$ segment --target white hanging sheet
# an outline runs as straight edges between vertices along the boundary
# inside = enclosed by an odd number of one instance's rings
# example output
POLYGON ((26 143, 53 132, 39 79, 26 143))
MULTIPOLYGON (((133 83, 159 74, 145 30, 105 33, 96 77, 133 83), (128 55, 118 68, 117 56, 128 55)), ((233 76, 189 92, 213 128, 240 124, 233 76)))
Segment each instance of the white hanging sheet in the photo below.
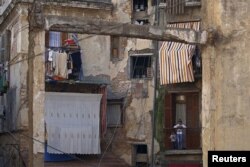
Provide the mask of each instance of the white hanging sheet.
POLYGON ((46 92, 45 99, 45 117, 46 125, 48 136, 48 152, 50 153, 63 154, 61 153, 80 154, 101 154, 100 145, 100 129, 99 131, 100 123, 100 102, 102 95, 100 94, 92 94, 70 93, 46 92))

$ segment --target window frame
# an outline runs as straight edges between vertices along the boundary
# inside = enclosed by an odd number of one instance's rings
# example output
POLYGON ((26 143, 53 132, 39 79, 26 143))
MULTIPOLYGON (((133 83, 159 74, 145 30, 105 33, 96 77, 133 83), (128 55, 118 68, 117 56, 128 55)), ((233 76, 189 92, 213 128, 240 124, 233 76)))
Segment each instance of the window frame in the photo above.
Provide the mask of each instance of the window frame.
POLYGON ((129 75, 130 79, 152 79, 153 77, 152 73, 153 69, 152 71, 153 65, 153 53, 139 53, 137 54, 131 54, 129 57, 129 65, 130 63, 129 70, 129 75), (133 58, 136 57, 149 57, 150 65, 151 66, 147 67, 143 67, 147 69, 144 69, 147 71, 149 67, 149 69, 150 69, 151 76, 147 76, 149 75, 147 73, 149 72, 147 72, 146 72, 146 76, 144 77, 134 77, 133 70, 134 72, 134 68, 133 65, 134 67, 133 58))
POLYGON ((120 99, 116 100, 112 99, 113 100, 108 100, 107 105, 107 112, 106 116, 107 124, 107 128, 123 127, 124 123, 124 112, 123 107, 123 103, 122 101, 124 100, 120 99), (120 116, 121 114, 120 123, 118 124, 109 124, 108 119, 108 106, 110 105, 119 105, 120 107, 120 113, 121 111, 120 116))

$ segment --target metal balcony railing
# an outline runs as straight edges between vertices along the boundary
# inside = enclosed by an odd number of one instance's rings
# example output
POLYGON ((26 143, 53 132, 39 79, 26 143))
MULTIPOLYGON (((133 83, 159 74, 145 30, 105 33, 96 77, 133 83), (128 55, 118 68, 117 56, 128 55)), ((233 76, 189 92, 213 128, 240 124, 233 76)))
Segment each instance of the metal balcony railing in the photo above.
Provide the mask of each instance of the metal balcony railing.
MULTIPOLYGON (((184 130, 183 139, 184 140, 183 143, 184 149, 200 149, 201 132, 201 128, 199 127, 195 128, 187 128, 184 130)), ((170 128, 166 128, 164 129, 165 133, 165 149, 168 150, 174 149, 172 144, 170 138, 169 138, 172 132, 175 132, 176 129, 170 128)))
POLYGON ((201 6, 201 0, 160 0, 160 5, 163 5, 164 7, 164 4, 169 7, 170 4, 175 4, 175 6, 178 4, 182 4, 183 2, 184 6, 201 6))

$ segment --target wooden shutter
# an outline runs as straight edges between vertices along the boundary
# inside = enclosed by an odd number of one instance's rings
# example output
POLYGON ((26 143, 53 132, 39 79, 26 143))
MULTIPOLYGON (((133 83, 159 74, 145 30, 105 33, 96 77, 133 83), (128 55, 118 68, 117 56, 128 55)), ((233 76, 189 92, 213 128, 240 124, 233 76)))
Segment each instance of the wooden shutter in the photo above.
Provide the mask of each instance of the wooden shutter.
POLYGON ((1 36, 0 41, 0 58, 1 62, 9 61, 10 59, 10 48, 11 36, 11 32, 10 30, 6 30, 1 36))
POLYGON ((65 44, 65 42, 68 38, 68 33, 62 32, 61 32, 61 46, 64 46, 65 44))
POLYGON ((49 40, 50 36, 49 35, 49 31, 46 31, 45 34, 45 47, 49 47, 49 40))
POLYGON ((199 116, 200 118, 199 107, 199 93, 197 92, 193 92, 195 93, 187 93, 186 96, 187 122, 187 132, 186 130, 187 138, 187 142, 186 140, 187 148, 190 149, 195 149, 200 148, 200 136, 201 132, 200 127, 200 121, 199 116))
POLYGON ((168 149, 172 148, 171 147, 171 143, 169 138, 172 130, 173 124, 173 107, 174 109, 173 102, 173 95, 171 94, 166 94, 165 99, 165 147, 168 149))

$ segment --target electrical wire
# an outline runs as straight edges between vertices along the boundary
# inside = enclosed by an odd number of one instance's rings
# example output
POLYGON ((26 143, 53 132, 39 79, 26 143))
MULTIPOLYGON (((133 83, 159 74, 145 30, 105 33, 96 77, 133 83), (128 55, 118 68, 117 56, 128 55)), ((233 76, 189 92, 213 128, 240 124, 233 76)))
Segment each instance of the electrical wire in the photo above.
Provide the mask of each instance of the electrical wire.
MULTIPOLYGON (((39 141, 41 140, 35 139, 35 138, 28 135, 22 134, 20 133, 18 134, 29 139, 33 139, 32 140, 41 144, 44 145, 45 148, 47 146, 55 150, 68 156, 74 159, 84 162, 84 160, 72 154, 69 154, 65 152, 50 145, 49 145, 45 142, 39 141)), ((15 135, 11 132, 7 130, 6 131, 9 135, 13 136, 15 135)))
MULTIPOLYGON (((14 61, 17 57, 18 55, 12 59, 9 63, 9 66, 16 64, 29 59, 39 56, 43 56, 42 52, 41 54, 38 54, 32 57, 26 58, 18 61, 14 61)), ((109 143, 106 148, 99 162, 98 167, 99 167, 105 154, 112 142, 116 133, 116 131, 118 127, 118 122, 117 125, 111 138, 109 143)), ((45 142, 42 142, 30 136, 25 135, 21 134, 23 136, 28 137, 26 138, 31 138, 32 140, 40 143, 44 145, 45 147, 45 142)), ((81 41, 92 37, 97 36, 96 34, 94 35, 90 35, 87 37, 79 39, 79 41, 81 41)), ((51 147, 51 148, 63 153, 64 153, 64 152, 55 148, 51 146, 47 145, 47 146, 51 147)), ((83 161, 83 160, 75 156, 69 155, 70 156, 74 158, 80 160, 78 161, 83 161)), ((125 23, 121 25, 112 27, 112 29, 117 28, 122 25, 130 23, 130 22, 126 23, 125 23)), ((23 27, 22 30, 24 30, 30 26, 28 26, 27 25, 23 27)), ((11 134, 13 133, 9 132, 7 132, 11 134)), ((129 90, 130 89, 128 89, 127 94, 129 90)), ((136 68, 132 69, 135 70, 135 69, 136 68)), ((177 5, 179 5, 178 3, 177 5)), ((152 13, 151 15, 153 15, 152 13)))
MULTIPOLYGON (((27 58, 17 61, 13 63, 14 59, 16 59, 18 55, 11 60, 10 61, 9 66, 19 63, 26 60, 31 59, 29 58, 27 58)), ((117 26, 110 27, 106 29, 103 30, 107 31, 105 30, 110 30, 121 27, 122 26, 127 24, 131 24, 131 21, 127 22, 126 22, 120 25, 115 25, 117 26)), ((80 38, 79 41, 80 41, 88 39, 99 35, 93 34, 90 35, 86 36, 88 37, 80 38)), ((184 2, 186 1, 182 2, 176 4, 169 7, 166 7, 166 10, 172 8, 181 4, 186 3, 184 2)), ((149 15, 141 18, 142 19, 144 19, 155 15, 155 13, 153 13, 149 15)), ((24 30, 29 28, 29 25, 25 25, 20 29, 24 30)), ((42 54, 38 54, 32 57, 30 58, 36 57, 36 56, 40 56, 42 54)))

